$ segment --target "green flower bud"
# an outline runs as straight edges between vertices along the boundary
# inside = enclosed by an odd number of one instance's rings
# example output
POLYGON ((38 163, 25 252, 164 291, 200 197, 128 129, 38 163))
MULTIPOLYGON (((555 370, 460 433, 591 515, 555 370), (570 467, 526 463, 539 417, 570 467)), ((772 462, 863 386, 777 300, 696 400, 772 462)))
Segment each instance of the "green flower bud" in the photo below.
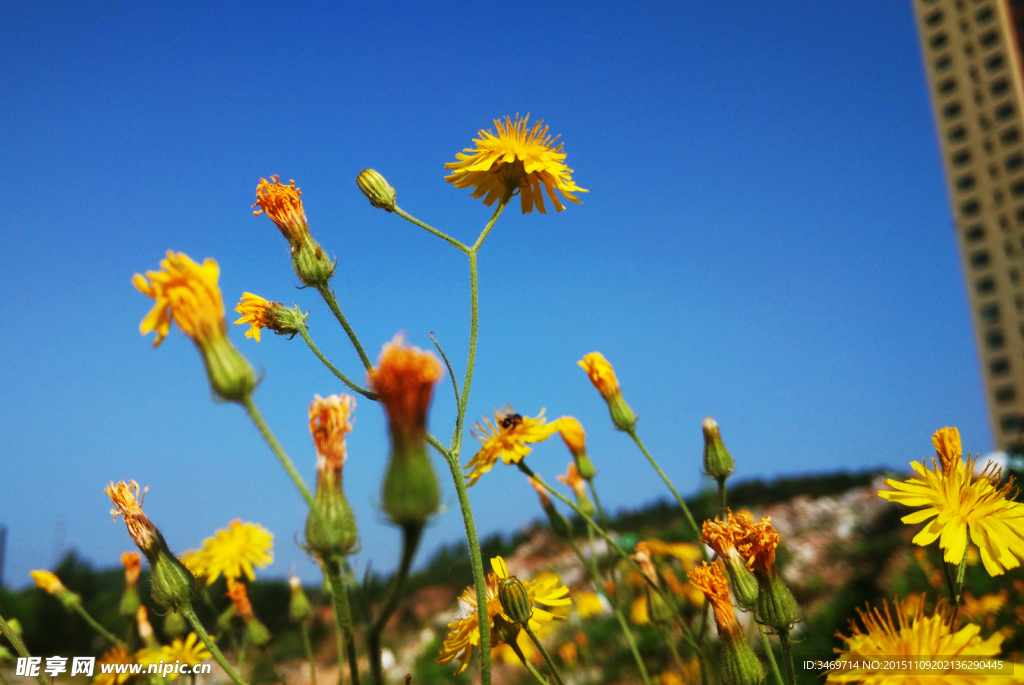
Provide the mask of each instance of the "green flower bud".
POLYGON ((552 505, 545 508, 552 531, 559 539, 568 540, 571 536, 571 525, 567 518, 563 515, 552 505))
POLYGON ((292 253, 293 267, 297 276, 304 285, 315 288, 325 288, 334 273, 336 264, 315 241, 311 236, 306 235, 297 249, 293 248, 292 253))
POLYGON ((673 617, 673 609, 666 601, 661 594, 655 591, 648 585, 646 588, 648 603, 648 610, 650 621, 656 625, 666 625, 672 621, 673 617))
POLYGON ((359 188, 369 200, 372 206, 391 212, 395 209, 396 190, 385 180, 383 176, 373 169, 365 169, 358 175, 356 181, 359 188))
POLYGON ((185 606, 189 606, 198 593, 196 581, 192 573, 172 554, 164 546, 149 558, 151 569, 150 577, 151 593, 153 600, 162 606, 174 610, 178 610, 185 606))
POLYGON ((165 616, 163 623, 163 630, 166 635, 170 637, 177 637, 186 635, 190 628, 184 616, 180 612, 172 611, 165 616))
POLYGON ((607 401, 613 423, 618 430, 630 432, 635 428, 638 418, 633 412, 622 396, 619 395, 607 401))
POLYGON ((254 371, 246 359, 231 343, 226 336, 217 336, 205 341, 199 346, 206 368, 211 387, 215 394, 227 401, 241 402, 251 395, 257 384, 254 371))
POLYGON ((758 593, 758 584, 755 576, 745 565, 741 557, 735 553, 724 558, 726 570, 729 576, 731 586, 739 608, 748 611, 755 609, 758 593))
POLYGON ((702 429, 705 443, 703 459, 704 472, 713 479, 722 480, 729 477, 733 472, 735 467, 732 457, 722 441, 717 423, 709 416, 702 422, 702 429))
POLYGON ((425 443, 408 447, 400 452, 393 449, 382 487, 382 507, 392 522, 398 525, 424 525, 429 517, 436 513, 440 502, 440 490, 434 469, 427 454, 425 443))
POLYGON ((289 616, 290 620, 296 623, 304 623, 312 614, 312 607, 303 589, 301 582, 298 577, 291 575, 289 581, 291 596, 289 607, 289 616))
POLYGON ((502 644, 515 644, 521 629, 519 625, 506 619, 503 615, 499 614, 493 617, 494 624, 492 631, 492 645, 502 644))
POLYGON ((341 472, 324 471, 318 474, 315 502, 320 515, 311 510, 307 518, 305 532, 307 545, 318 558, 325 559, 338 555, 347 555, 353 553, 358 541, 358 534, 354 514, 341 488, 341 472))
POLYGON ((9 662, 14 660, 13 654, 4 646, 0 644, 0 662, 9 662))
POLYGON ((580 477, 588 481, 592 480, 596 475, 596 470, 588 456, 584 451, 583 453, 573 455, 580 475, 580 477))
POLYGON ((726 685, 758 685, 765 680, 765 670, 745 639, 744 640, 726 641, 724 645, 725 661, 723 672, 723 680, 726 685))
POLYGON ((17 618, 12 618, 7 621, 9 626, 14 634, 20 637, 23 633, 23 629, 20 622, 17 618))
POLYGON ((759 589, 755 607, 755 620, 759 623, 778 631, 789 630, 799 619, 799 610, 796 602, 790 590, 776 573, 756 575, 759 589))
POLYGON ((249 642, 256 646, 262 646, 267 644, 271 640, 271 635, 267 627, 256 618, 252 617, 246 621, 246 631, 249 642))
POLYGON ((127 587, 122 596, 119 607, 119 614, 126 617, 134 617, 140 605, 139 595, 135 587, 127 587))
POLYGON ((519 625, 526 625, 530 619, 533 613, 531 600, 522 582, 517 578, 513 576, 499 580, 498 596, 503 610, 512 621, 519 625))

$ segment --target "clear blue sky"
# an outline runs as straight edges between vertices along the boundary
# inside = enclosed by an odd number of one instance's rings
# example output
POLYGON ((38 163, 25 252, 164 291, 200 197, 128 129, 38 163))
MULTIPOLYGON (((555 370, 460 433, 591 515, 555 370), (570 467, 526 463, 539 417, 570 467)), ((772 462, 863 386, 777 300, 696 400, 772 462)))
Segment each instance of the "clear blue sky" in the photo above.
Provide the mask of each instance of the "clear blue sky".
MULTIPOLYGON (((464 256, 409 223, 370 207, 353 182, 360 169, 373 166, 395 185, 402 208, 468 242, 491 212, 445 182, 443 166, 495 117, 529 112, 561 135, 585 203, 556 215, 505 213, 482 251, 480 352, 468 417, 473 420, 508 402, 524 413, 575 414, 587 429, 603 497, 614 510, 665 496, 662 484, 623 435, 611 431, 605 406, 574 362, 596 349, 614 363, 642 435, 682 492, 700 488, 701 418, 715 416, 744 478, 905 465, 929 453, 932 430, 957 424, 972 452, 991 448, 974 343, 910 2, 869 0, 859 3, 564 3, 510 6, 479 3, 172 4, 39 2, 10 4, 0 27, 0 160, 6 176, 0 259, 0 468, 0 520, 9 527, 6 582, 17 587, 71 546, 102 567, 132 546, 123 524, 111 522, 104 484, 124 478, 153 486, 145 507, 176 552, 192 547, 237 516, 275 532, 277 561, 262 576, 283 576, 294 563, 305 580, 318 573, 293 542, 306 517, 299 497, 240 408, 212 402, 197 351, 177 330, 155 351, 136 329, 152 303, 129 284, 133 273, 155 268, 167 248, 219 260, 228 308, 247 290, 310 310, 311 334, 340 368, 362 379, 357 357, 321 301, 295 287, 285 242, 269 220, 250 210, 261 175, 297 179, 315 237, 339 260, 334 286, 345 311, 372 356, 400 329, 423 348, 432 330, 463 370, 468 329, 468 275, 464 256)), ((265 376, 255 399, 310 483, 315 469, 306 411, 311 397, 342 390, 300 341, 268 336, 257 346, 236 326, 230 336, 265 376)), ((365 549, 355 563, 393 568, 399 534, 384 524, 376 502, 388 443, 381 407, 360 400, 345 473, 365 549)), ((497 468, 470 491, 481 534, 514 528, 540 514, 534 494, 513 469, 497 468)), ((438 458, 447 510, 428 532, 420 559, 463 531, 453 490, 438 458)), ((548 478, 564 471, 569 456, 559 440, 538 446, 528 463, 548 478)), ((440 384, 430 419, 434 433, 448 435, 453 417, 451 389, 440 384)))

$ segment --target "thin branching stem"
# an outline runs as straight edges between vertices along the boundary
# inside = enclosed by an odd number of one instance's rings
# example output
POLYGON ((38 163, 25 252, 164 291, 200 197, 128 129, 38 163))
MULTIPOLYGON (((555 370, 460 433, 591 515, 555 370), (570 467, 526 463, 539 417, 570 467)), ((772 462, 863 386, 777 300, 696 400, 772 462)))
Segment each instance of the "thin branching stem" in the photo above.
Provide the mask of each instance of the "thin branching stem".
POLYGON ((767 632, 763 625, 757 624, 765 652, 770 665, 770 669, 777 685, 785 685, 784 681, 777 664, 774 653, 769 641, 767 632))
POLYGON ((543 677, 527 659, 516 641, 513 641, 508 644, 523 664, 539 683, 543 685, 549 685, 547 680, 543 677))
POLYGON ((434 343, 446 366, 452 383, 455 398, 456 408, 458 410, 460 403, 460 395, 458 385, 450 362, 446 354, 441 346, 432 333, 428 335, 434 343))
POLYGON ((434 228, 410 215, 395 205, 394 213, 406 220, 444 240, 461 251, 468 254, 471 249, 456 239, 451 237, 439 230, 434 228))
MULTIPOLYGON (((0 632, 10 641, 18 655, 24 658, 30 658, 31 656, 24 644, 20 636, 16 633, 2 616, 0 616, 0 632)), ((40 685, 51 685, 43 675, 37 673, 36 678, 40 685)))
POLYGON ((304 326, 299 328, 299 332, 310 349, 319 360, 339 379, 352 390, 373 401, 378 401, 377 394, 361 387, 336 368, 314 343, 308 333, 304 326))
POLYGON ((354 331, 343 314, 333 293, 329 286, 325 284, 317 289, 347 334, 366 370, 370 370, 372 365, 354 331))
POLYGON ((85 609, 80 603, 75 608, 77 613, 98 633, 102 636, 112 645, 116 646, 127 647, 127 645, 107 630, 94 619, 85 609))
POLYGON ((551 657, 548 652, 529 625, 528 621, 521 626, 534 643, 544 659, 549 670, 559 685, 566 685, 558 671, 551 657))
POLYGON ((300 632, 310 671, 310 685, 316 685, 316 664, 309 633, 309 622, 304 620, 300 625, 300 632))

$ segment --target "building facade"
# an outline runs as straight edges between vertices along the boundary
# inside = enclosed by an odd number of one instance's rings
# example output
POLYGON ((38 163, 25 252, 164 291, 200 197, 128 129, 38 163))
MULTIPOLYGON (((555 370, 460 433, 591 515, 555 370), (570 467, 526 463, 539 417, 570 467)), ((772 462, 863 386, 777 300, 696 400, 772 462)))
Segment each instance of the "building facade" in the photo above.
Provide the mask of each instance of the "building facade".
POLYGON ((1020 36, 1024 34, 1024 0, 913 0, 953 215, 972 314, 992 429, 997 449, 1024 455, 1024 87, 1020 36))

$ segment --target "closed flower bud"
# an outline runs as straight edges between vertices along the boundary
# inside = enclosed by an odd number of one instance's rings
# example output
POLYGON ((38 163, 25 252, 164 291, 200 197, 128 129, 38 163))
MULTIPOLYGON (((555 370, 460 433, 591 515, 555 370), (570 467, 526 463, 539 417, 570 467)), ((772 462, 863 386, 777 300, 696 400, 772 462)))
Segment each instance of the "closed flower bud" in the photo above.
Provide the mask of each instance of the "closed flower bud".
POLYGON ((133 586, 124 589, 119 606, 119 615, 129 617, 134 615, 140 607, 140 601, 137 589, 133 586))
POLYGON ((709 416, 702 422, 702 429, 705 443, 703 459, 704 471, 710 477, 719 480, 723 480, 729 477, 734 469, 734 462, 729 452, 722 441, 717 423, 709 416))
POLYGON ((498 639, 491 642, 495 645, 502 644, 515 644, 521 629, 519 625, 507 619, 500 612, 493 617, 493 627, 492 636, 498 639))
POLYGON ((289 581, 291 596, 289 607, 289 619, 296 623, 303 623, 312 615, 312 607, 303 589, 300 579, 296 576, 290 574, 289 581))
POLYGON ((739 642, 731 645, 725 645, 725 660, 723 678, 724 685, 758 685, 765 681, 765 670, 747 642, 739 642))
POLYGON ((44 570, 34 570, 29 573, 38 587, 58 598, 65 607, 69 610, 74 610, 81 606, 81 599, 79 595, 67 589, 55 574, 44 570))
POLYGON ((319 289, 326 288, 335 271, 336 262, 327 255, 320 245, 315 242, 311 237, 307 238, 298 249, 292 252, 293 269, 301 282, 307 286, 319 289))
POLYGON ((248 599, 246 586, 240 582, 229 581, 228 597, 232 600, 233 606, 245 623, 247 636, 250 643, 259 646, 267 644, 271 637, 268 629, 256 618, 249 599, 248 599))
POLYGON ((396 196, 396 191, 378 172, 372 169, 365 169, 358 175, 356 181, 359 188, 369 200, 372 206, 392 212, 395 208, 396 196))
POLYGON ((257 646, 264 646, 270 641, 271 637, 270 630, 255 617, 250 620, 246 621, 246 633, 250 644, 257 646))
POLYGON ((799 611, 798 606, 790 590, 776 572, 768 576, 757 575, 758 592, 755 610, 755 619, 759 623, 778 631, 788 631, 799 619, 799 611))
POLYGON ((589 481, 596 475, 596 470, 586 453, 585 432, 578 420, 573 417, 561 417, 557 422, 560 435, 573 456, 580 475, 584 480, 589 481))
POLYGON ((598 351, 585 355, 578 365, 586 371, 592 383, 605 400, 608 406, 613 423, 618 429, 629 433, 633 430, 638 419, 629 406, 622 397, 621 390, 612 366, 598 351))
POLYGON ((758 594, 758 583, 754 575, 743 563, 740 557, 725 557, 724 562, 738 606, 747 611, 753 610, 756 606, 756 602, 758 594))
POLYGON ((525 588, 520 580, 514 576, 500 579, 498 591, 499 600, 506 615, 514 622, 519 625, 526 625, 530 619, 533 613, 531 600, 525 588))
POLYGON ((175 556, 165 549, 158 552, 156 560, 151 560, 150 590, 153 600, 163 607, 174 610, 179 610, 184 607, 190 605, 198 593, 197 583, 193 575, 175 556))
POLYGON ((253 392, 257 384, 255 373, 245 357, 238 351, 228 339, 225 337, 212 340, 209 344, 200 347, 210 383, 215 394, 227 401, 241 402, 253 392))
POLYGON ((185 618, 182 614, 176 611, 171 611, 165 617, 163 623, 163 632, 170 637, 177 637, 185 635, 189 631, 189 627, 185 618))

